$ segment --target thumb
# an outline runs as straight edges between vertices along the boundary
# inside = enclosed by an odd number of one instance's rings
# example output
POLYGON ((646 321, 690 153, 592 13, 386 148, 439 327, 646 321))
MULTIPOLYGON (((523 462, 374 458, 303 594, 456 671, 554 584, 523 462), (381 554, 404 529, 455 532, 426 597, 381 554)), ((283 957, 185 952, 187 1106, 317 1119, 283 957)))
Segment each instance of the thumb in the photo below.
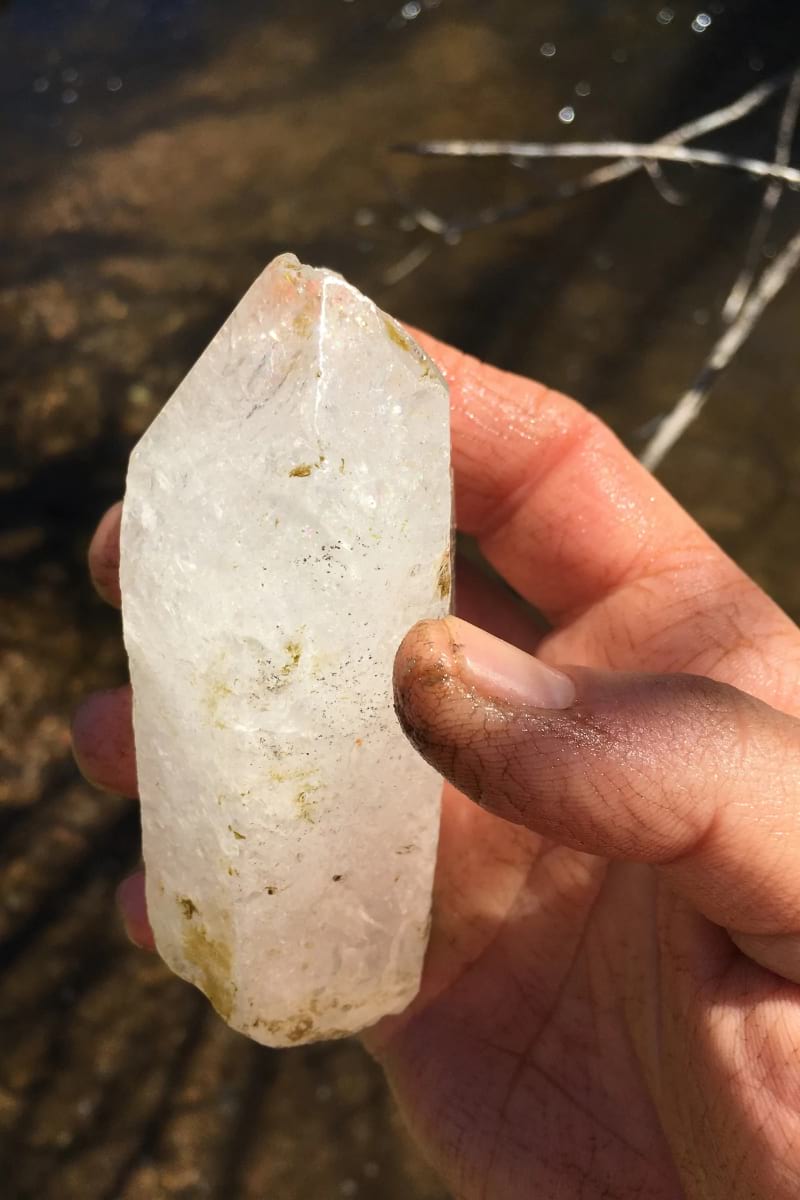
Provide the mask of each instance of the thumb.
POLYGON ((565 845, 604 857, 652 863, 707 917, 753 943, 800 930, 800 741, 798 721, 727 685, 693 675, 640 675, 571 668, 564 674, 458 618, 417 624, 403 640, 395 662, 396 709, 403 728, 420 753, 461 791, 496 814, 565 845))

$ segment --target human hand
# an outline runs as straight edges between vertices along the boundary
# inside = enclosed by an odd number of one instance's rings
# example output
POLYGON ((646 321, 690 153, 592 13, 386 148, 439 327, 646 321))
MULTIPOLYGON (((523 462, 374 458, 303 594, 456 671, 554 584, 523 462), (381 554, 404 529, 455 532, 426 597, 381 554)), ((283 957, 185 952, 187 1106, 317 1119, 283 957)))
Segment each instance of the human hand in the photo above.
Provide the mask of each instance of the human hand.
MULTIPOLYGON (((551 620, 554 630, 541 640, 512 598, 473 573, 458 579, 459 620, 423 623, 410 632, 397 654, 395 681, 400 720, 419 751, 446 776, 433 928, 421 994, 403 1015, 383 1020, 364 1039, 383 1064, 411 1129, 454 1193, 463 1199, 788 1200, 800 1194, 800 726, 800 631, 711 541, 596 420, 569 400, 419 336, 451 381, 457 516, 500 573, 551 620), (468 620, 537 655, 537 660, 486 638, 468 620), (566 669, 566 677, 538 668, 536 660, 566 669)), ((75 718, 76 756, 91 780, 112 790, 136 793, 129 690, 90 697, 75 718)), ((105 517, 93 542, 89 564, 101 595, 118 604, 118 507, 105 517)), ((123 906, 133 939, 151 945, 139 878, 123 884, 123 906)))

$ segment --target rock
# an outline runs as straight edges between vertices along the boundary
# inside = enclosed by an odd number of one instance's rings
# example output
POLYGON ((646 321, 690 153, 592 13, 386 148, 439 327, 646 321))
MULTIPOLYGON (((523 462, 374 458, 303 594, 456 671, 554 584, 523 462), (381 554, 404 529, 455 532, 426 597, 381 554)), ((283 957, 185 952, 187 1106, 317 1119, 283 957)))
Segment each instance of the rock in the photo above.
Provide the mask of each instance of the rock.
POLYGON ((288 254, 275 260, 254 284, 138 444, 131 457, 123 515, 121 574, 125 639, 131 668, 149 912, 159 951, 173 970, 202 989, 226 1022, 259 1041, 276 1046, 347 1035, 405 1007, 416 994, 427 937, 441 781, 407 744, 392 710, 392 657, 406 630, 418 619, 443 615, 449 608, 451 511, 447 388, 438 370, 400 327, 335 273, 304 267, 288 254))

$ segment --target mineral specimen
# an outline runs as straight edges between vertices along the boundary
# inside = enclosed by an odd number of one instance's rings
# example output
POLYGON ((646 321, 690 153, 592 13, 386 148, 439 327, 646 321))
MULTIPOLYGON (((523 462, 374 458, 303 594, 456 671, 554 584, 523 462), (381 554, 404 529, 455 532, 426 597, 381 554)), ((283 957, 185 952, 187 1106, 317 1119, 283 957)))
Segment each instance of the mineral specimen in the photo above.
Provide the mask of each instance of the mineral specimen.
POLYGON ((426 941, 438 825, 440 780, 407 744, 392 710, 391 679, 394 651, 412 622, 447 612, 450 592, 450 479, 447 387, 436 368, 399 325, 337 275, 283 255, 262 273, 138 444, 131 457, 123 513, 121 573, 125 640, 130 660, 149 913, 159 951, 172 969, 201 988, 227 1022, 259 1041, 278 1046, 349 1034, 405 1007, 417 992, 426 941))

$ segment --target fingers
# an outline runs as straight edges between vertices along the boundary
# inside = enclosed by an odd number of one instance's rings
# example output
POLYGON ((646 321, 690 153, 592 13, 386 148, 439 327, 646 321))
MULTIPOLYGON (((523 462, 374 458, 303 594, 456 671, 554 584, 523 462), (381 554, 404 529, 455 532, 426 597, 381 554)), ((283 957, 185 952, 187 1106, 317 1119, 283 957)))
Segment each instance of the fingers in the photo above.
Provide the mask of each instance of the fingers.
POLYGON ((439 365, 450 384, 454 467, 458 526, 478 538, 484 554, 513 586, 556 622, 567 620, 653 564, 653 558, 681 547, 702 553, 710 544, 702 531, 626 450, 605 425, 572 400, 529 380, 495 369, 418 332, 417 337, 439 365))
POLYGON ((130 685, 92 694, 82 703, 74 715, 72 729, 73 751, 79 768, 89 782, 102 789, 133 797, 138 794, 132 715, 132 695, 130 685))
POLYGON ((665 879, 714 922, 748 936, 800 932, 800 737, 797 721, 730 687, 697 677, 615 674, 577 669, 563 675, 455 618, 414 626, 397 653, 395 680, 398 715, 408 735, 426 759, 460 789, 489 810, 564 845, 605 857, 645 862, 658 866, 665 879))
MULTIPOLYGON (((134 797, 138 794, 132 715, 132 694, 130 685, 92 694, 85 699, 73 716, 72 735, 74 756, 81 772, 96 787, 134 797)), ((119 574, 122 503, 118 502, 105 513, 98 525, 89 547, 88 558, 91 579, 100 597, 118 609, 121 605, 119 574)), ((143 872, 137 872, 121 883, 117 891, 117 899, 127 934, 131 941, 142 949, 155 950, 154 940, 147 915, 143 872)))
MULTIPOLYGON (((72 730, 73 752, 79 768, 90 783, 101 789, 135 797, 138 793, 132 720, 132 695, 130 685, 95 693, 85 699, 74 715, 72 730)), ((143 873, 138 872, 119 885, 117 896, 128 936, 139 947, 153 950, 154 944, 146 909, 143 873)))
POLYGON ((122 511, 122 503, 118 502, 109 509, 102 518, 91 541, 88 554, 90 575, 96 589, 101 597, 115 607, 120 607, 121 601, 119 579, 120 548, 120 526, 122 511))
POLYGON ((124 880, 117 890, 117 899, 127 935, 134 944, 143 949, 154 950, 155 944, 147 913, 145 894, 145 880, 144 873, 139 871, 124 880))
POLYGON ((534 652, 542 637, 542 632, 534 622, 534 616, 511 591, 499 581, 491 579, 473 563, 460 555, 456 561, 455 606, 458 616, 529 652, 534 652))
POLYGON ((763 663, 778 640, 787 638, 792 628, 788 619, 727 557, 634 458, 603 423, 573 401, 528 380, 490 367, 420 333, 414 334, 446 374, 451 390, 453 457, 458 525, 476 537, 484 555, 507 581, 561 629, 575 626, 570 646, 553 647, 554 659, 612 666, 617 669, 690 670, 738 684, 784 707, 797 697, 798 651, 788 665, 782 653, 768 670, 763 663))

